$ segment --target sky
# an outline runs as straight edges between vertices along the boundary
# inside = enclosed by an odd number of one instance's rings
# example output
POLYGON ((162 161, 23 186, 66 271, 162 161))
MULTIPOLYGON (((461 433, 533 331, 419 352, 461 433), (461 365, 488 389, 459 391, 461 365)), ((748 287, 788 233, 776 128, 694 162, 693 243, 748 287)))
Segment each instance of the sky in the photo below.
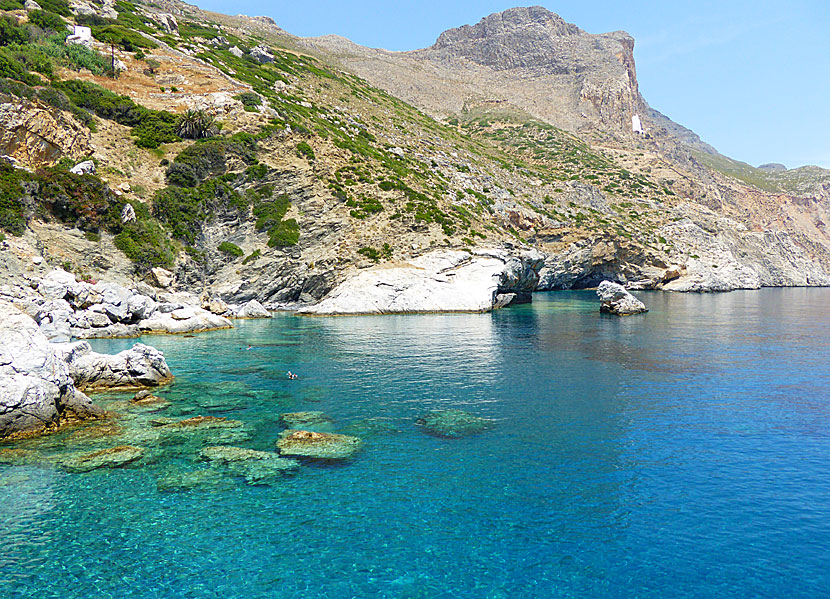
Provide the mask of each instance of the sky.
MULTIPOLYGON (((536 2, 592 34, 624 29, 636 38, 635 55, 641 92, 650 105, 695 132, 725 155, 756 165, 776 161, 791 168, 813 163, 830 169, 830 0, 558 0, 536 2)), ((359 0, 317 0, 291 1, 239 0, 190 0, 202 8, 228 14, 267 15, 288 32, 298 36, 342 35, 361 45, 404 51, 430 46, 442 31, 465 24, 474 24, 488 14, 527 4, 514 1, 359 0)))

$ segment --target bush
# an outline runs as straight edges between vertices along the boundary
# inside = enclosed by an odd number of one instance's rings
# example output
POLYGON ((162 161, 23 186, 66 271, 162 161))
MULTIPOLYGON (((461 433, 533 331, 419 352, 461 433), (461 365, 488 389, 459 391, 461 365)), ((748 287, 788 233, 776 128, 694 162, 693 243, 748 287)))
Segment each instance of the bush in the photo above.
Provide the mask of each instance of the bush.
POLYGON ((44 10, 35 10, 28 14, 28 21, 46 31, 50 31, 57 32, 65 29, 65 22, 58 14, 44 10))
POLYGON ((106 25, 104 26, 91 26, 93 36, 100 41, 109 44, 113 44, 127 51, 132 52, 141 49, 149 49, 156 48, 158 45, 134 31, 118 25, 106 25))
POLYGON ((74 104, 87 109, 102 117, 132 128, 131 134, 138 138, 135 143, 140 147, 155 148, 162 144, 181 140, 176 133, 179 118, 170 112, 151 110, 137 104, 127 97, 116 94, 93 83, 77 80, 57 82, 53 85, 64 92, 74 104))
POLYGON ((209 177, 214 177, 222 175, 227 171, 228 160, 233 157, 237 158, 247 164, 257 163, 256 152, 256 141, 250 136, 234 136, 229 138, 214 139, 194 144, 181 152, 167 171, 167 180, 169 184, 185 187, 194 187, 209 177))
POLYGON ((255 261, 261 257, 261 250, 255 250, 249 255, 243 259, 242 264, 245 265, 255 261))
POLYGON ((150 219, 146 220, 139 220, 126 224, 121 232, 116 235, 114 240, 115 246, 125 254, 129 259, 133 261, 140 270, 147 270, 157 266, 172 267, 175 257, 175 252, 161 226, 156 220, 150 219))
POLYGON ((366 257, 376 263, 380 260, 381 256, 381 252, 374 248, 366 246, 359 249, 358 253, 366 257))
POLYGON ((177 128, 177 133, 181 138, 200 139, 211 137, 219 133, 215 123, 215 118, 202 110, 187 110, 180 118, 177 128))
POLYGON ((296 245, 299 240, 299 225, 295 219, 282 220, 291 205, 289 197, 285 195, 281 195, 272 200, 260 200, 255 203, 253 213, 256 218, 255 228, 259 231, 266 231, 269 235, 268 247, 284 247, 296 245))
POLYGON ((225 241, 221 243, 218 247, 219 251, 227 254, 237 258, 241 257, 244 253, 242 249, 238 246, 230 242, 225 241))
POLYGON ((297 152, 298 156, 306 158, 310 160, 314 160, 315 156, 314 152, 310 145, 306 141, 301 141, 297 146, 297 152))
POLYGON ((232 207, 237 208, 244 204, 243 198, 224 182, 215 179, 204 182, 197 187, 178 187, 172 186, 159 191, 155 194, 153 204, 153 214, 170 228, 172 236, 192 245, 201 231, 203 223, 218 211, 232 207))
POLYGON ((6 46, 12 44, 21 44, 29 41, 29 33, 25 28, 20 25, 19 21, 15 18, 4 14, 0 20, 0 46, 6 46))
POLYGON ((244 110, 250 112, 256 112, 258 108, 262 103, 262 100, 259 95, 253 92, 245 92, 233 97, 240 101, 243 105, 244 110))

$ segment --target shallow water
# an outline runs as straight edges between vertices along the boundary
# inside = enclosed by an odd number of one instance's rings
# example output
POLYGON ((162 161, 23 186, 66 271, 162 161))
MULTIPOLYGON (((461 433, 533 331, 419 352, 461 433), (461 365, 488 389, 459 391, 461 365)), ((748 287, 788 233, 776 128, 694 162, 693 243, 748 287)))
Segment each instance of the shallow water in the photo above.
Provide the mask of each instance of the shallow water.
MULTIPOLYGON (((366 443, 359 456, 344 464, 304 464, 295 476, 257 487, 225 475, 206 489, 160 493, 157 481, 172 474, 205 468, 198 460, 199 440, 183 445, 151 445, 145 461, 123 469, 68 475, 48 462, 71 448, 112 446, 120 436, 92 438, 94 427, 17 445, 48 463, 0 466, 0 597, 223 597, 809 597, 825 596, 830 588, 830 290, 792 289, 710 295, 642 293, 651 313, 622 319, 600 315, 592 292, 537 294, 533 303, 489 314, 319 318, 279 316, 271 321, 239 321, 236 328, 192 337, 151 337, 143 340, 164 350, 177 381, 156 393, 172 403, 155 413, 125 409, 124 396, 101 396, 98 401, 125 414, 117 423, 123 435, 145 434, 150 418, 213 415, 244 421, 249 440, 235 444, 273 452, 281 411, 322 410, 335 420, 333 429, 361 435, 366 443), (457 408, 497 420, 495 429, 462 440, 431 437, 413 421, 429 409, 457 408), (284 378, 289 369, 301 375, 296 382, 284 378)), ((94 341, 98 351, 119 351, 136 340, 94 341)))

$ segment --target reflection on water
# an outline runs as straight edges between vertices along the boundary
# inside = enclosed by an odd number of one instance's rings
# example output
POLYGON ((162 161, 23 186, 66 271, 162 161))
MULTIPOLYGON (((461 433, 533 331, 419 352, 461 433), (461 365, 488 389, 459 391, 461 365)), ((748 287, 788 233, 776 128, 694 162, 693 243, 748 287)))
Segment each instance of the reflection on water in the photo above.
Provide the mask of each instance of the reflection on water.
MULTIPOLYGON (((31 597, 517 597, 599 596, 608 597, 819 597, 830 585, 824 557, 830 538, 830 366, 830 291, 794 289, 709 295, 641 294, 651 312, 622 319, 600 315, 591 292, 540 293, 533 303, 487 314, 304 318, 282 315, 269 322, 241 321, 235 329, 188 338, 154 337, 144 340, 165 351, 177 380, 156 393, 169 403, 137 407, 123 394, 96 398, 120 417, 0 450, 0 596, 31 597), (199 459, 202 446, 219 443, 273 452, 281 412, 323 411, 333 420, 332 429, 364 438, 363 452, 345 464, 304 463, 295 475, 252 486, 228 469, 199 459), (144 460, 128 468, 69 475, 57 467, 66 454, 128 442, 146 449, 144 460), (461 409, 497 421, 495 430, 452 441, 426 435, 414 422, 424 412, 441 408, 461 409), (171 422, 200 415, 232 418, 234 427, 185 433, 164 428, 171 422), (285 378, 288 369, 301 375, 295 382, 285 378)), ((100 351, 119 351, 136 340, 94 341, 100 351)))

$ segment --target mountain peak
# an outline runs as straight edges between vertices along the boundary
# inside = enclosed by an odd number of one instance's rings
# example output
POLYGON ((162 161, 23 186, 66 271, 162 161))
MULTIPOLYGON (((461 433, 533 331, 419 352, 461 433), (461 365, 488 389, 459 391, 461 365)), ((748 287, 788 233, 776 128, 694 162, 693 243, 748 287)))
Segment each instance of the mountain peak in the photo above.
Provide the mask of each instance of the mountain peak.
POLYGON ((441 34, 433 47, 440 48, 455 45, 460 42, 502 37, 506 35, 524 34, 532 37, 545 36, 563 36, 578 35, 584 33, 580 28, 575 25, 568 23, 558 15, 540 6, 516 7, 484 17, 475 25, 467 25, 447 30, 441 34))

